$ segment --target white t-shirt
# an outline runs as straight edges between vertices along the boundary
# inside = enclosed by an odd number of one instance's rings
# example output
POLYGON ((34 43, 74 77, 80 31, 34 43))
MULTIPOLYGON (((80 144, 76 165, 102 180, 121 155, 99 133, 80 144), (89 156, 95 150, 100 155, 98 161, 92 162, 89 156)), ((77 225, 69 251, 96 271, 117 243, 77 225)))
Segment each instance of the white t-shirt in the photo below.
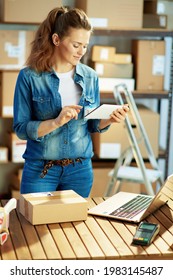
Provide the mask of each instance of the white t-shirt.
POLYGON ((81 87, 77 84, 75 83, 73 78, 74 74, 74 69, 71 70, 71 71, 64 73, 56 73, 58 77, 60 80, 59 88, 59 92, 61 96, 62 107, 70 105, 76 105, 80 102, 79 101, 81 94, 81 87))

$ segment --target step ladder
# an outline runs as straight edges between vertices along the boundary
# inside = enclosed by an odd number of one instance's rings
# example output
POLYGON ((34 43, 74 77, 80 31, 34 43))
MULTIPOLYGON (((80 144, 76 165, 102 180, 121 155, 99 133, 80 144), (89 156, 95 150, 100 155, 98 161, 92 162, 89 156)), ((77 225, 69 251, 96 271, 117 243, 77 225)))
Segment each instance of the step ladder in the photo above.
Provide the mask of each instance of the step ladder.
POLYGON ((154 191, 151 183, 157 182, 161 187, 163 183, 163 175, 161 171, 158 166, 156 159, 147 134, 132 94, 127 88, 126 84, 120 84, 115 87, 113 93, 117 104, 123 105, 128 103, 129 105, 133 120, 139 132, 140 137, 137 140, 134 133, 131 122, 127 113, 125 121, 126 128, 129 141, 129 147, 121 153, 109 175, 111 178, 106 189, 105 196, 110 196, 115 193, 119 191, 121 186, 122 181, 127 181, 144 184, 146 189, 146 193, 150 195, 154 195, 154 191), (141 141, 145 146, 149 161, 151 165, 151 169, 147 169, 143 160, 139 146, 141 141), (135 159, 137 167, 132 166, 132 160, 135 159))

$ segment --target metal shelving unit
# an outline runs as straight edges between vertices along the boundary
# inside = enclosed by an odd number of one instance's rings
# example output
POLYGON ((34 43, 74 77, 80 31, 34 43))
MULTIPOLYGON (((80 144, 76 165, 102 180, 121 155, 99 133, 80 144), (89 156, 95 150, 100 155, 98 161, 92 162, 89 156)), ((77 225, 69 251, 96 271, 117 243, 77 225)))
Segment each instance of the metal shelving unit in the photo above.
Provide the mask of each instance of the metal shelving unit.
MULTIPOLYGON (((170 72, 170 86, 169 90, 165 91, 140 91, 134 90, 133 95, 135 99, 156 99, 158 102, 158 113, 160 113, 161 102, 164 98, 168 100, 168 110, 167 115, 168 113, 167 131, 166 150, 160 149, 159 154, 159 159, 165 159, 165 179, 168 175, 169 156, 171 132, 170 129, 171 129, 172 107, 173 86, 171 76, 172 74, 172 70, 170 72)), ((132 29, 126 30, 128 29, 114 30, 115 29, 96 28, 94 31, 93 36, 114 36, 118 41, 118 38, 127 38, 131 40, 136 39, 151 39, 162 40, 167 37, 173 38, 173 30, 159 29, 132 29)), ((113 92, 101 92, 101 103, 110 102, 108 103, 114 102, 113 92)), ((173 56, 172 54, 171 69, 173 68, 173 56)), ((92 161, 96 162, 96 158, 92 161)))

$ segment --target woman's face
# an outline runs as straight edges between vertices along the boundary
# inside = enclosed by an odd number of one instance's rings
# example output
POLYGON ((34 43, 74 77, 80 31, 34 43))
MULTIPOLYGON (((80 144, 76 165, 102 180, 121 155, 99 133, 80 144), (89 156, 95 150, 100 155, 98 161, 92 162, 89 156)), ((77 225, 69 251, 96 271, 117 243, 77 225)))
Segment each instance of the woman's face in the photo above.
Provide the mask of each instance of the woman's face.
POLYGON ((57 38, 57 43, 56 52, 58 59, 57 63, 66 64, 70 64, 74 66, 78 63, 86 52, 87 51, 87 47, 89 43, 91 32, 84 29, 80 29, 70 28, 68 36, 67 36, 60 40, 58 36, 59 35, 53 34, 58 37, 57 38))

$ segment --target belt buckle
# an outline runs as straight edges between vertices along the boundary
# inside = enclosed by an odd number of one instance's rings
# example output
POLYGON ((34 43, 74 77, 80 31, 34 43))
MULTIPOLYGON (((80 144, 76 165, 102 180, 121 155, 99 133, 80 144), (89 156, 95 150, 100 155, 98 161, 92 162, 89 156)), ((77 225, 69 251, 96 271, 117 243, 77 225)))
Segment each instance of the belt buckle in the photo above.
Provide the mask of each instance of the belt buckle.
POLYGON ((61 162, 61 164, 62 166, 66 166, 70 164, 71 163, 70 159, 63 159, 61 162))

